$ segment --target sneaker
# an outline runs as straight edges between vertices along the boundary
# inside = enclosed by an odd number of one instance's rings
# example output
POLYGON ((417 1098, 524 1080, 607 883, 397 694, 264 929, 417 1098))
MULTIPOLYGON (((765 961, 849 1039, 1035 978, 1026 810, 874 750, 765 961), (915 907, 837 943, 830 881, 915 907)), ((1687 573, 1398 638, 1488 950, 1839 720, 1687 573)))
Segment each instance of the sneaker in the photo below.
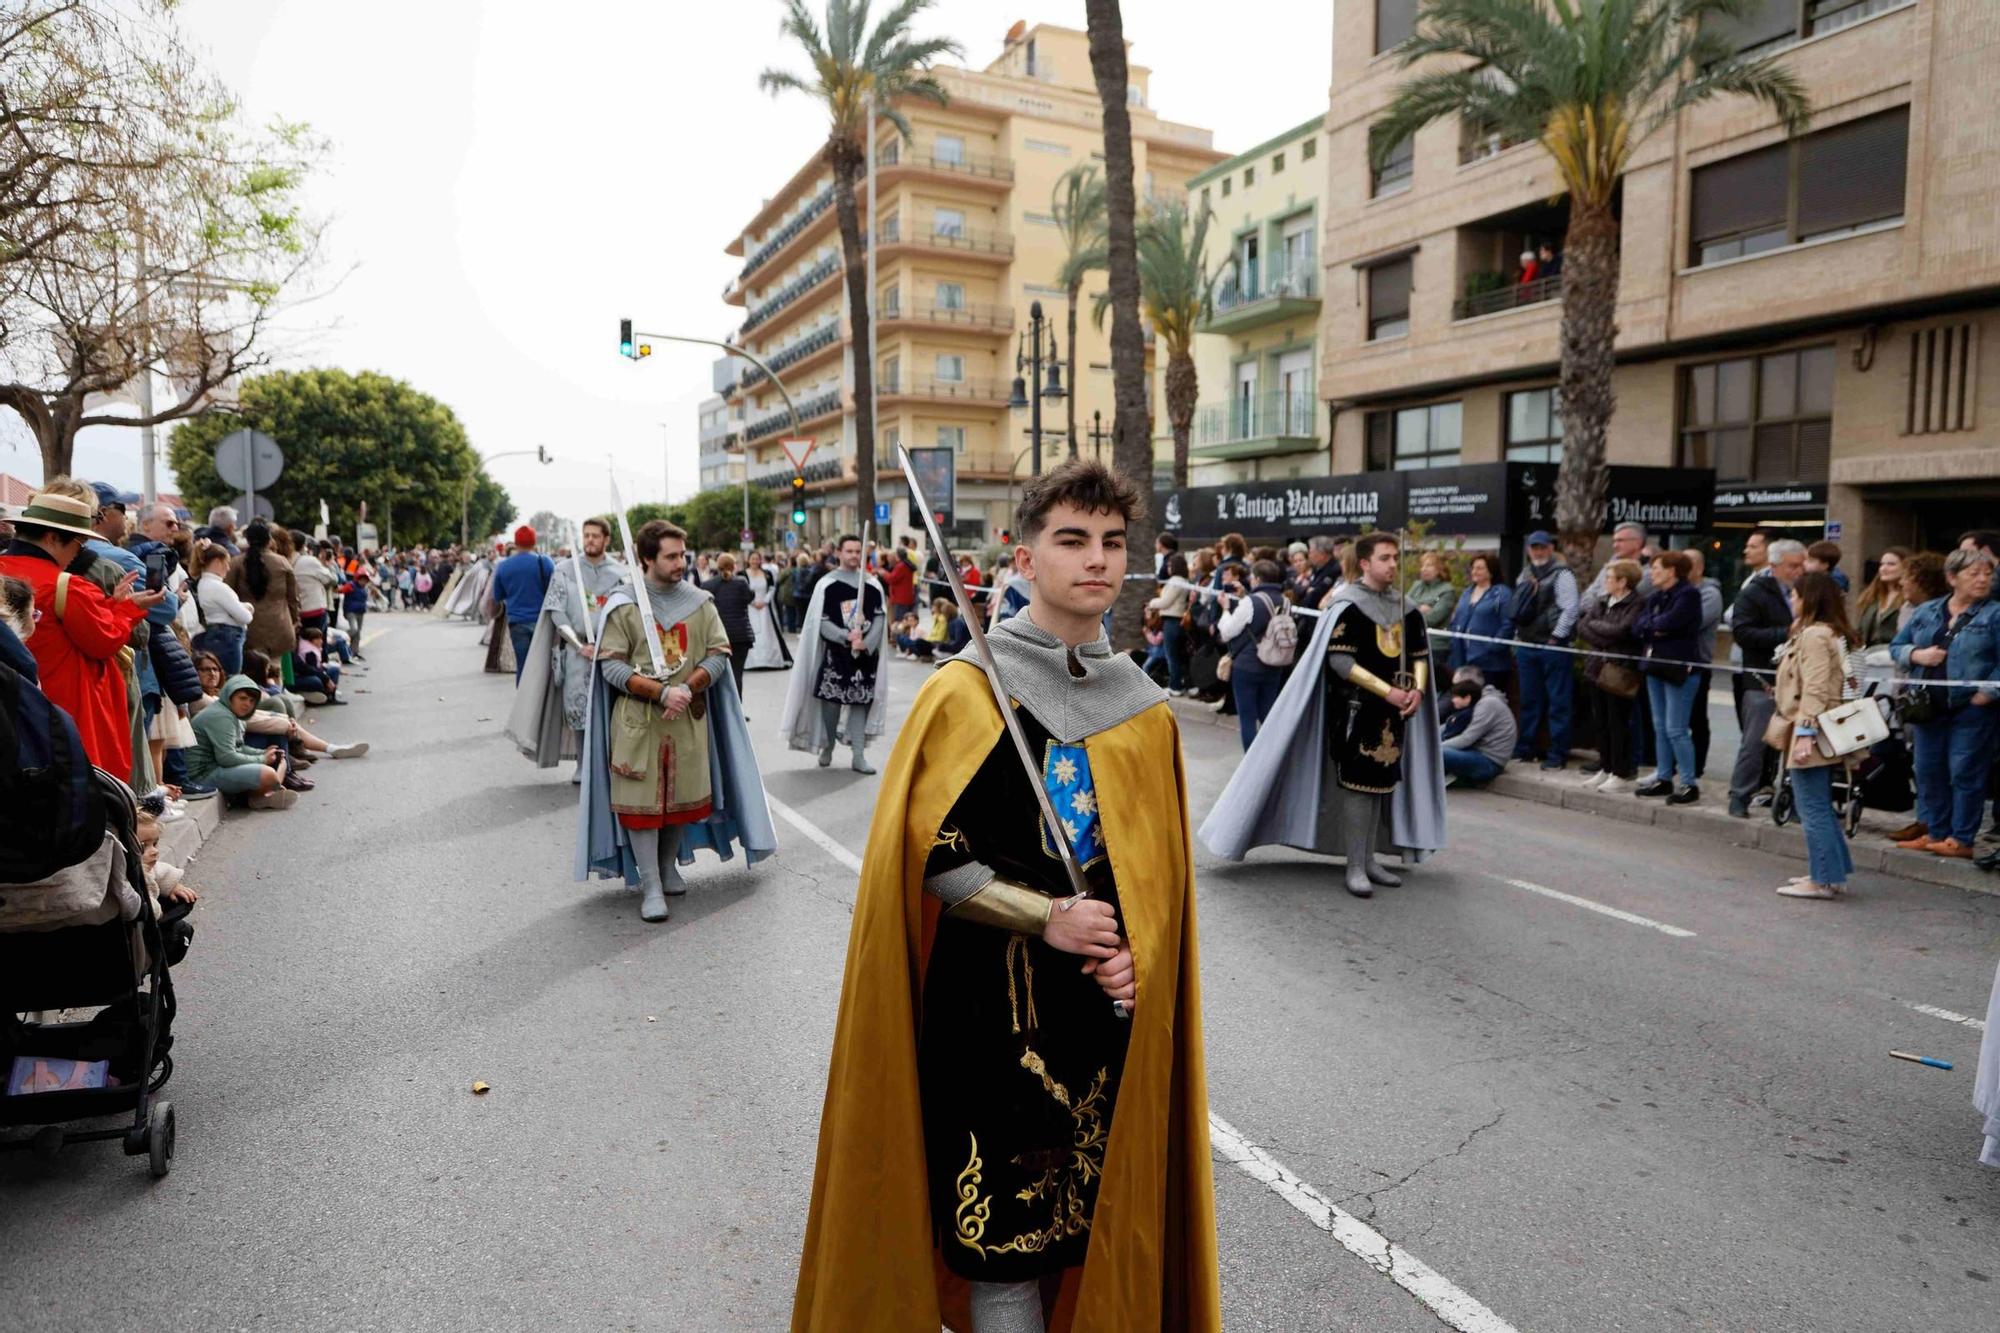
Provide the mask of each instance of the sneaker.
POLYGON ((184 801, 201 801, 211 799, 217 794, 217 787, 189 779, 181 784, 184 801))
POLYGON ((1545 771, 1562 771, 1566 766, 1566 760, 1558 758, 1552 756, 1542 761, 1540 768, 1545 771))
POLYGON ((1781 896, 1804 899, 1832 899, 1838 897, 1838 890, 1828 886, 1817 884, 1808 879, 1791 881, 1777 888, 1776 892, 1781 896))
POLYGON ((321 706, 329 703, 329 696, 321 692, 315 691, 302 692, 300 696, 306 703, 317 706, 321 706))
POLYGON ((1608 775, 1597 787, 1598 791, 1608 794, 1622 794, 1632 792, 1637 786, 1636 779, 1619 777, 1615 775, 1608 775))
POLYGON ((330 746, 326 753, 329 759, 356 759, 364 757, 369 753, 370 745, 364 741, 330 746))
POLYGON ((270 793, 254 795, 248 798, 248 807, 255 810, 288 810, 297 804, 298 797, 297 792, 281 788, 270 793))
POLYGON ((288 771, 282 781, 283 789, 295 792, 308 792, 314 790, 316 786, 314 781, 301 775, 294 771, 288 771))
POLYGON ((1668 797, 1675 791, 1674 784, 1669 780, 1656 778, 1636 787, 1634 792, 1635 796, 1643 798, 1668 797))
POLYGON ((1774 794, 1768 790, 1758 792, 1749 803, 1752 808, 1761 809, 1769 808, 1773 804, 1774 794))
POLYGON ((1600 789, 1604 783, 1609 777, 1609 773, 1603 770, 1587 771, 1581 786, 1587 789, 1600 789))
POLYGON ((1700 794, 1699 787, 1692 782, 1684 785, 1676 787, 1666 799, 1667 805, 1690 805, 1696 803, 1700 800, 1700 794))

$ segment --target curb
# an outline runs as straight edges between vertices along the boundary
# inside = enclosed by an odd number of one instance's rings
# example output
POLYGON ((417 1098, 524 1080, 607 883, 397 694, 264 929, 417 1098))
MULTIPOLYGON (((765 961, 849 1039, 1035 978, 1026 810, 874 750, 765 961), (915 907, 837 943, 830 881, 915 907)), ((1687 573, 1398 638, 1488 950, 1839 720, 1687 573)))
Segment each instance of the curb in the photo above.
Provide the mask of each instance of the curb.
MULTIPOLYGON (((1750 819, 1731 818, 1720 804, 1672 807, 1626 794, 1602 794, 1580 786, 1573 769, 1552 775, 1511 766, 1481 789, 1508 798, 1572 810, 1636 825, 1650 825, 1733 846, 1754 849, 1803 862, 1807 859, 1803 834, 1796 823, 1781 827, 1772 822, 1767 810, 1754 810, 1750 819)), ((2000 876, 1982 871, 1968 861, 1948 860, 1923 853, 1903 851, 1883 841, 1881 823, 1867 824, 1849 845, 1856 870, 2000 897, 2000 876)), ((1169 701, 1181 722, 1236 730, 1234 718, 1216 714, 1209 705, 1176 696, 1169 701)), ((1884 815, 1880 818, 1899 824, 1909 817, 1884 815)))

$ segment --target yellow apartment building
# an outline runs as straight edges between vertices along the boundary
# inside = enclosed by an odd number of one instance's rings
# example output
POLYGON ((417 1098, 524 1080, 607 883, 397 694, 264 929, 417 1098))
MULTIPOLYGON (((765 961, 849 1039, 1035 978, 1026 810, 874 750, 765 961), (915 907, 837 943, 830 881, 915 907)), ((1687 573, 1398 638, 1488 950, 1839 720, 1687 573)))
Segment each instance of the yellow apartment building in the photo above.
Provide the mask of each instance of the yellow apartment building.
MULTIPOLYGON (((1768 0, 1731 29, 1741 51, 1786 65, 1806 87, 1813 111, 1809 133, 1790 141, 1763 107, 1731 97, 1688 110, 1640 144, 1623 186, 1615 413, 1607 447, 1612 463, 1715 468, 1715 530, 1699 539, 1732 556, 1745 527, 1767 524, 1808 539, 1839 534, 1854 573, 1884 544, 1941 547, 2000 511, 2000 376, 1984 374, 2000 341, 2000 106, 1990 87, 2000 46, 2000 5, 1913 0, 1768 0)), ((1416 0, 1359 0, 1337 8, 1326 149, 1329 173, 1319 391, 1334 413, 1332 460, 1337 473, 1499 461, 1554 462, 1561 452, 1557 380, 1560 277, 1522 272, 1521 254, 1562 238, 1567 212, 1552 164, 1537 144, 1506 144, 1472 126, 1436 123, 1371 172, 1366 132, 1401 78, 1394 47, 1409 34, 1416 0)))
MULTIPOLYGON (((1322 114, 1192 177, 1188 183, 1192 211, 1214 213, 1205 242, 1206 269, 1219 278, 1213 292, 1213 314, 1200 325, 1193 349, 1200 395, 1190 440, 1191 486, 1321 475, 1329 470, 1327 411, 1317 390, 1322 286, 1320 245, 1327 177, 1322 114)), ((1156 450, 1163 467, 1171 464, 1171 440, 1163 414, 1155 427, 1164 444, 1156 450)), ((1164 363, 1156 377, 1156 398, 1164 402, 1164 363)))
MULTIPOLYGON (((1016 353, 1035 301, 1067 349, 1065 292, 1054 283, 1064 250, 1051 210, 1057 179, 1073 166, 1102 158, 1101 111, 1083 31, 1019 23, 1006 36, 1000 56, 982 70, 940 68, 949 106, 909 101, 900 106, 915 134, 906 142, 887 120, 877 122, 876 200, 860 199, 877 232, 878 500, 892 505, 892 531, 905 532, 911 519, 893 445, 948 447, 956 458, 956 533, 960 541, 988 540, 1009 526, 1010 498, 1030 471, 1029 411, 1009 409, 1016 353)), ((808 464, 807 541, 858 528, 850 358, 866 351, 851 346, 830 170, 814 156, 785 181, 727 247, 745 262, 724 297, 743 312, 733 338, 773 366, 800 407, 802 432, 818 441, 808 464)), ((1183 194, 1188 179, 1220 159, 1209 131, 1160 119, 1147 104, 1148 70, 1130 68, 1135 186, 1142 199, 1183 194)), ((786 487, 793 468, 778 445, 790 425, 782 399, 752 368, 724 388, 753 482, 786 487)), ((1107 333, 1094 328, 1089 301, 1104 279, 1096 274, 1082 294, 1075 394, 1082 448, 1089 451, 1093 413, 1101 414, 1107 448, 1113 408, 1107 333)), ((1064 401, 1043 401, 1044 465, 1066 452, 1064 401)))

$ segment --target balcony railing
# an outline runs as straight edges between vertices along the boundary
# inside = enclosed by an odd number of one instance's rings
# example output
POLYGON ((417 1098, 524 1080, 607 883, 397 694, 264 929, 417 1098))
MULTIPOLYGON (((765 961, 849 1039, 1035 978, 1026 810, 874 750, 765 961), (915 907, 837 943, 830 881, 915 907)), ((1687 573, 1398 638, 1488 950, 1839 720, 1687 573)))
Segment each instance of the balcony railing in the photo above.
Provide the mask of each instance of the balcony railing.
POLYGON ((901 236, 900 217, 893 217, 882 223, 880 244, 910 244, 960 253, 976 254, 1011 255, 1014 249, 1014 239, 1009 233, 978 231, 948 224, 941 229, 935 222, 916 224, 907 239, 901 236))
POLYGON ((1311 391, 1285 391, 1279 390, 1197 408, 1192 444, 1198 448, 1280 438, 1314 438, 1316 429, 1316 402, 1311 391))
MULTIPOLYGON (((836 342, 840 336, 837 321, 813 332, 765 360, 774 372, 780 372, 836 342)), ((768 377, 761 368, 751 365, 744 370, 737 384, 737 389, 748 390, 768 377)))
POLYGON ((1458 158, 1460 165, 1467 165, 1499 154, 1526 141, 1522 139, 1508 136, 1496 130, 1468 125, 1462 137, 1458 158))
POLYGON ((1220 317, 1261 302, 1284 300, 1309 300, 1318 298, 1318 271, 1309 267, 1288 273, 1258 274, 1253 282, 1245 284, 1232 277, 1216 291, 1213 301, 1214 316, 1220 317))
POLYGON ((914 304, 905 309, 898 300, 889 300, 882 305, 879 315, 884 322, 902 320, 981 331, 1003 331, 1013 328, 1015 312, 1011 306, 982 304, 949 306, 933 302, 914 304))
POLYGON ((738 274, 739 280, 746 277, 782 249, 832 206, 834 196, 832 189, 827 189, 808 202, 800 213, 787 222, 745 262, 738 274))
MULTIPOLYGON (((833 389, 797 403, 798 421, 801 425, 811 420, 839 411, 842 405, 841 390, 833 389)), ((745 441, 753 441, 788 430, 793 426, 791 414, 788 410, 780 410, 748 422, 743 433, 745 441)))
POLYGON ((951 172, 1000 181, 1011 181, 1014 177, 1014 166, 1011 159, 950 150, 940 153, 933 144, 905 144, 898 140, 879 147, 876 156, 877 167, 905 166, 951 172))
POLYGON ((1452 319, 1461 320, 1544 303, 1560 299, 1562 278, 1560 273, 1551 276, 1539 278, 1527 283, 1512 283, 1454 301, 1452 319))
POLYGON ((948 380, 933 375, 905 377, 899 374, 884 377, 878 387, 878 394, 945 400, 959 400, 984 404, 1006 403, 1011 395, 1011 382, 982 379, 948 380))
POLYGON ((829 255, 748 315, 741 328, 746 334, 791 304, 841 268, 838 256, 829 255))

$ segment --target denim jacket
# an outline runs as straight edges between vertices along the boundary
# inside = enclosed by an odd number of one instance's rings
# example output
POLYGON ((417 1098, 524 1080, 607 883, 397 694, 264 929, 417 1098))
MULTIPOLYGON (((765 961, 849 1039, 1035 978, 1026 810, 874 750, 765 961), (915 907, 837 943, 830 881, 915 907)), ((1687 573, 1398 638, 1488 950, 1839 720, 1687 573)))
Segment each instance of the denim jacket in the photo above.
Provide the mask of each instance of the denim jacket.
MULTIPOLYGON (((1992 681, 2000 678, 2000 602, 1990 598, 1972 608, 1970 618, 1950 644, 1942 677, 1955 680, 1992 681)), ((1916 674, 1909 656, 1914 649, 1933 645, 1947 626, 1949 595, 1917 606, 1889 647, 1897 667, 1907 674, 1916 674)), ((1947 707, 1954 710, 1967 704, 1977 687, 1956 685, 1948 690, 1947 707)), ((2000 694, 2000 687, 1989 686, 1985 693, 2000 694)))

